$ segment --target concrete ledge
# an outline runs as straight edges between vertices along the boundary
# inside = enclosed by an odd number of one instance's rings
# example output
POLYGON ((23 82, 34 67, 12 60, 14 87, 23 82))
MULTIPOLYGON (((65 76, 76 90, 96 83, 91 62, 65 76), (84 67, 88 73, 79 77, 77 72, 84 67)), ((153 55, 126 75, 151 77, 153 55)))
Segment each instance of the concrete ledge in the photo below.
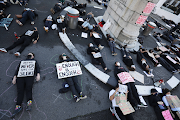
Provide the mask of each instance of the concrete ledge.
POLYGON ((107 74, 106 74, 98 69, 88 61, 85 58, 75 47, 71 42, 66 33, 63 34, 62 32, 59 32, 59 37, 60 37, 62 41, 65 45, 72 53, 81 63, 90 73, 101 81, 106 84, 107 83, 113 87, 115 87, 117 84, 116 85, 114 84, 118 82, 114 79, 110 79, 110 76, 107 74))
POLYGON ((152 88, 154 88, 160 93, 162 93, 162 89, 159 87, 149 86, 135 85, 137 89, 138 94, 141 96, 147 96, 151 95, 151 92, 150 92, 152 88))

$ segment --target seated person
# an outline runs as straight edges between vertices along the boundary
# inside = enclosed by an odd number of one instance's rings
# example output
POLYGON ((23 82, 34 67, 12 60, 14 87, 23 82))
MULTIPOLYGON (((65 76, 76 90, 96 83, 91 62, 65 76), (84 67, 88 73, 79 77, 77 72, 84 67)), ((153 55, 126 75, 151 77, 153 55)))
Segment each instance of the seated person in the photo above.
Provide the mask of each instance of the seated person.
POLYGON ((24 25, 27 20, 30 19, 31 23, 31 25, 34 25, 34 18, 38 16, 38 14, 35 14, 37 13, 33 10, 29 8, 25 8, 23 12, 22 11, 22 15, 17 15, 15 16, 21 20, 16 19, 16 24, 17 22, 20 26, 24 25))
MULTIPOLYGON (((128 94, 128 100, 132 105, 135 109, 136 111, 138 108, 139 107, 148 107, 142 103, 141 102, 139 98, 139 94, 138 96, 137 90, 134 84, 134 82, 129 82, 124 85, 127 85, 129 93, 128 94), (137 102, 139 104, 136 104, 136 100, 137 102)), ((123 67, 121 67, 119 62, 115 62, 114 75, 115 76, 117 81, 119 82, 117 83, 122 83, 118 76, 116 75, 122 72, 127 72, 123 67)), ((129 75, 130 77, 130 75, 128 72, 129 75)))
POLYGON ((137 53, 137 61, 138 63, 141 67, 147 74, 151 74, 151 71, 149 66, 143 56, 141 52, 139 50, 137 53))
POLYGON ((58 16, 56 20, 57 20, 57 24, 58 30, 59 32, 63 32, 63 35, 65 33, 66 29, 66 24, 64 20, 65 18, 65 16, 61 15, 62 16, 58 16))
POLYGON ((168 96, 172 96, 170 90, 166 88, 165 88, 162 90, 164 95, 162 98, 163 103, 164 102, 166 107, 167 107, 171 114, 174 120, 179 120, 179 118, 176 113, 178 111, 180 111, 180 107, 176 107, 174 108, 170 107, 170 106, 166 98, 168 96))
MULTIPOLYGON (((109 99, 110 99, 112 103, 112 107, 109 109, 116 115, 114 116, 118 119, 116 120, 134 120, 132 115, 131 114, 123 115, 123 114, 119 107, 116 103, 115 99, 115 95, 120 94, 118 91, 119 87, 118 85, 114 88, 116 89, 112 89, 109 93, 109 99)), ((127 94, 129 93, 126 93, 126 101, 127 99, 127 94)))
POLYGON ((115 43, 114 38, 110 37, 110 35, 108 34, 106 34, 109 46, 110 46, 110 49, 113 56, 116 55, 117 55, 117 54, 115 50, 115 43))
MULTIPOLYGON (((77 102, 82 99, 86 99, 87 97, 87 96, 83 94, 79 86, 78 80, 77 76, 73 76, 71 77, 67 77, 66 80, 69 85, 71 91, 73 95, 75 102, 77 102)), ((60 62, 58 63, 66 62, 75 61, 71 59, 64 53, 63 54, 59 56, 60 62)))
POLYGON ((157 60, 155 59, 153 50, 151 48, 149 51, 144 49, 140 48, 140 52, 147 58, 150 60, 151 60, 155 67, 159 64, 157 60))
POLYGON ((32 109, 32 90, 35 77, 36 75, 36 81, 39 81, 40 79, 40 69, 38 63, 34 58, 35 57, 33 53, 29 53, 26 59, 27 60, 22 60, 25 61, 35 61, 34 74, 33 74, 29 76, 20 76, 19 78, 18 74, 20 69, 20 63, 18 67, 19 68, 17 68, 14 76, 12 82, 13 84, 17 84, 17 100, 15 110, 11 117, 12 118, 16 117, 14 116, 17 115, 21 110, 22 112, 22 108, 21 106, 23 101, 24 95, 25 90, 26 92, 26 97, 27 103, 26 110, 29 111, 32 109))
POLYGON ((92 59, 92 63, 98 65, 102 65, 102 66, 105 71, 105 73, 107 73, 111 71, 111 70, 107 68, 105 64, 101 55, 99 48, 93 47, 95 46, 91 43, 89 43, 87 51, 88 56, 89 55, 91 55, 92 59), (100 54, 99 56, 96 56, 92 54, 100 54))
POLYGON ((43 27, 46 32, 48 32, 50 28, 52 25, 53 24, 56 22, 54 21, 51 15, 47 15, 49 16, 43 20, 44 24, 44 27, 43 27))
POLYGON ((54 14, 61 11, 63 8, 64 10, 64 7, 61 2, 57 3, 56 3, 54 7, 49 10, 53 13, 51 14, 54 14))
POLYGON ((174 74, 176 74, 178 71, 167 62, 164 58, 160 57, 160 55, 156 54, 154 54, 155 58, 159 61, 161 65, 169 71, 174 74))
POLYGON ((153 88, 152 90, 151 88, 151 94, 148 99, 149 101, 150 107, 151 105, 154 109, 156 116, 158 120, 164 120, 164 117, 162 115, 162 111, 166 110, 164 106, 164 104, 161 99, 162 98, 158 95, 158 91, 157 90, 153 88))
POLYGON ((105 47, 101 45, 101 39, 99 35, 100 35, 100 34, 94 31, 91 31, 90 33, 90 37, 94 38, 93 39, 93 40, 100 50, 101 50, 105 47), (96 35, 97 35, 97 36, 96 37, 96 35))
POLYGON ((19 4, 20 6, 24 5, 27 6, 28 5, 28 1, 30 0, 19 0, 19 4))
POLYGON ((121 52, 123 57, 123 61, 127 67, 130 71, 135 71, 135 66, 133 62, 132 58, 128 52, 127 52, 125 48, 126 46, 123 48, 122 46, 121 48, 121 52))
POLYGON ((23 50, 32 43, 35 44, 36 44, 39 38, 39 36, 38 32, 37 27, 33 27, 35 28, 33 30, 29 30, 22 35, 17 38, 17 41, 16 41, 10 46, 6 48, 0 48, 0 51, 3 52, 7 53, 8 51, 13 49, 17 46, 21 45, 20 49, 15 53, 15 56, 20 56, 23 50))

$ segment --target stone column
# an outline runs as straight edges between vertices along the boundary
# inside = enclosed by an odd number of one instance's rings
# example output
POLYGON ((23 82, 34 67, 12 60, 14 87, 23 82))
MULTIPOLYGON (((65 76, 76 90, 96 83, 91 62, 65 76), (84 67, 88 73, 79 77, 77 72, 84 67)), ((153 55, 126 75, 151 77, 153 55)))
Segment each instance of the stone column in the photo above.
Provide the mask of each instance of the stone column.
POLYGON ((127 44, 127 48, 132 48, 136 47, 137 43, 137 38, 139 35, 139 30, 141 26, 140 24, 136 24, 136 22, 138 19, 140 15, 146 16, 150 15, 146 13, 142 13, 145 8, 148 2, 155 3, 155 4, 160 0, 111 0, 107 9, 104 14, 103 19, 105 21, 110 20, 111 24, 107 31, 117 39, 117 43, 118 42, 122 44, 127 44))

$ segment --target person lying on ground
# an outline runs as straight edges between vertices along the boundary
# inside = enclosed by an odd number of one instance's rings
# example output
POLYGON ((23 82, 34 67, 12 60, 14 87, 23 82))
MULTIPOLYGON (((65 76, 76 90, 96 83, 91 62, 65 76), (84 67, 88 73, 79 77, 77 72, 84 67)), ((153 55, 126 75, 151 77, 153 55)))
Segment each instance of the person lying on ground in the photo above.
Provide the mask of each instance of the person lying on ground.
POLYGON ((35 17, 39 16, 38 15, 34 10, 29 8, 25 8, 22 13, 22 15, 16 15, 16 16, 18 19, 16 19, 16 23, 17 23, 21 26, 23 26, 24 25, 26 21, 30 20, 31 21, 31 25, 32 25, 36 24, 34 22, 35 17), (19 18, 21 20, 18 20, 19 18))
POLYGON ((7 16, 2 9, 1 11, 0 9, 0 21, 2 18, 6 18, 7 16))
MULTIPOLYGON (((87 97, 87 96, 83 94, 81 89, 80 89, 78 81, 78 77, 76 76, 72 76, 74 77, 67 77, 66 80, 69 85, 71 91, 74 99, 75 101, 76 102, 77 102, 82 99, 86 99, 87 97)), ((60 62, 59 63, 67 62, 74 61, 76 61, 71 59, 64 53, 63 54, 59 56, 60 62)))
POLYGON ((140 52, 153 63, 155 67, 159 64, 155 57, 154 58, 154 53, 152 49, 149 50, 149 51, 145 49, 140 48, 140 52))
POLYGON ((30 0, 20 0, 19 3, 20 6, 24 6, 22 5, 27 6, 28 5, 28 1, 30 0))
POLYGON ((65 16, 61 15, 59 16, 58 16, 56 20, 58 29, 58 32, 63 32, 63 35, 66 31, 66 28, 67 26, 64 19, 65 19, 65 16))
POLYGON ((6 48, 0 48, 0 51, 3 52, 7 53, 8 51, 13 49, 18 46, 21 45, 20 49, 15 53, 15 56, 20 56, 23 50, 32 43, 35 44, 36 44, 39 38, 39 36, 38 32, 37 27, 34 27, 33 30, 29 30, 27 31, 22 35, 17 38, 17 41, 16 41, 10 46, 6 48))
POLYGON ((166 108, 167 107, 171 114, 174 120, 179 120, 179 118, 176 113, 178 111, 180 111, 180 107, 176 107, 174 108, 170 107, 169 103, 168 102, 166 97, 171 96, 172 96, 170 90, 166 88, 165 88, 163 89, 162 90, 162 91, 164 95, 162 98, 162 100, 165 104, 166 108))
POLYGON ((94 29, 95 27, 94 23, 92 26, 88 21, 86 21, 80 26, 83 26, 81 27, 85 29, 85 31, 90 30, 90 31, 94 29))
POLYGON ((91 18, 95 17, 93 16, 95 15, 91 12, 90 11, 87 15, 86 20, 87 21, 89 22, 91 18))
POLYGON ((57 3, 56 3, 54 7, 49 10, 53 13, 52 14, 58 13, 56 12, 59 12, 64 9, 64 7, 61 2, 57 3))
POLYGON ((163 39, 171 43, 174 42, 170 39, 169 38, 169 37, 165 35, 160 33, 154 32, 153 36, 159 41, 163 41, 161 40, 163 39))
POLYGON ((18 113, 22 111, 22 107, 21 106, 23 101, 24 95, 25 90, 26 92, 26 96, 27 104, 26 109, 27 111, 31 111, 32 107, 32 100, 33 102, 32 95, 32 90, 35 77, 36 77, 36 81, 39 81, 40 79, 40 70, 38 62, 34 59, 35 55, 32 53, 30 53, 28 54, 26 59, 22 61, 21 62, 17 68, 17 69, 13 78, 12 82, 13 84, 17 84, 17 100, 15 109, 11 117, 12 118, 14 118, 18 113), (21 68, 20 67, 22 62, 26 62, 28 61, 33 62, 35 63, 31 65, 34 67, 34 68, 32 72, 32 74, 22 74, 21 68))
POLYGON ((0 10, 4 10, 11 5, 10 4, 7 0, 6 0, 0 0, 0 10))
POLYGON ((54 21, 51 15, 49 15, 43 20, 44 24, 44 27, 43 27, 46 32, 48 32, 52 25, 53 24, 57 23, 55 21, 55 19, 54 21))
MULTIPOLYGON (((119 86, 117 85, 116 87, 109 92, 109 98, 112 103, 112 107, 110 107, 111 112, 114 113, 117 120, 134 120, 133 116, 131 114, 123 115, 123 114, 118 105, 116 104, 115 95, 122 94, 118 92, 120 91, 117 90, 119 90, 119 86)), ((127 94, 129 93, 125 93, 126 99, 127 102, 127 94)))
POLYGON ((89 55, 91 55, 92 59, 92 63, 96 65, 101 65, 105 71, 105 73, 107 73, 111 71, 111 70, 107 68, 105 63, 104 62, 101 54, 99 48, 93 47, 95 46, 91 43, 89 43, 87 51, 88 56, 89 55))
POLYGON ((170 46, 166 45, 165 47, 170 51, 179 57, 180 57, 180 52, 178 48, 174 45, 170 46))
POLYGON ((93 39, 93 40, 100 50, 101 50, 105 47, 101 45, 101 39, 100 34, 94 31, 91 31, 90 33, 90 37, 94 38, 93 39))
POLYGON ((148 99, 150 106, 152 106, 154 109, 156 116, 158 120, 165 120, 162 114, 162 111, 166 110, 166 109, 163 102, 162 101, 160 96, 159 95, 158 91, 157 90, 153 88, 152 90, 151 88, 151 94, 148 98, 148 99))
POLYGON ((163 58, 159 55, 158 54, 154 54, 155 58, 160 62, 160 64, 170 72, 174 74, 178 73, 178 71, 172 66, 163 58))
MULTIPOLYGON (((148 107, 142 103, 141 102, 139 98, 139 96, 137 92, 137 90, 134 84, 134 82, 129 82, 124 85, 127 85, 129 93, 128 94, 128 100, 132 105, 135 109, 136 111, 138 108, 139 107, 148 107)), ((130 77, 133 79, 129 73, 121 66, 120 67, 120 62, 115 62, 114 75, 115 76, 117 81, 118 81, 118 83, 122 84, 122 81, 119 79, 118 74, 124 72, 126 72, 129 76, 130 77)))
POLYGON ((116 52, 115 49, 115 43, 114 38, 113 38, 108 34, 106 34, 108 43, 111 51, 111 53, 113 56, 118 54, 116 52))

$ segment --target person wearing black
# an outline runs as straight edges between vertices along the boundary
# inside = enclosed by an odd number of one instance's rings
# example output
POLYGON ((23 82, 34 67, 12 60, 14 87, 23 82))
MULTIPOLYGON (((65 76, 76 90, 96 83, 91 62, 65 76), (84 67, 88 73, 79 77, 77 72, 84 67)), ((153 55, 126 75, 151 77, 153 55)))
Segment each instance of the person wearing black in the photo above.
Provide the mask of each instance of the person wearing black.
POLYGON ((64 10, 64 7, 61 2, 57 3, 56 3, 54 7, 49 10, 53 13, 51 14, 54 14, 62 10, 63 8, 64 10))
POLYGON ((99 48, 95 48, 93 44, 91 43, 90 42, 87 50, 87 54, 91 55, 92 59, 92 63, 98 65, 102 65, 102 66, 105 71, 105 73, 112 71, 111 70, 107 68, 104 62, 100 52, 99 48), (100 54, 97 56, 96 58, 96 54, 100 54))
POLYGON ((33 42, 33 44, 36 44, 39 38, 39 36, 38 32, 37 27, 34 27, 33 30, 29 30, 22 35, 17 38, 17 41, 16 41, 10 46, 6 48, 0 48, 0 51, 3 52, 7 53, 8 51, 13 49, 17 46, 21 45, 21 47, 15 54, 15 56, 20 56, 23 50, 33 42))
POLYGON ((62 15, 60 16, 58 16, 56 20, 58 29, 59 32, 63 32, 63 35, 65 33, 66 29, 66 24, 64 18, 64 16, 62 15))
POLYGON ((149 101, 150 107, 151 105, 154 109, 156 116, 158 120, 164 120, 164 117, 162 115, 162 111, 165 110, 166 110, 164 106, 164 104, 161 99, 162 98, 158 95, 158 91, 157 90, 153 88, 152 90, 151 88, 151 94, 148 99, 149 101))
POLYGON ((137 61, 138 63, 141 67, 147 74, 151 74, 151 71, 149 66, 143 56, 141 52, 139 50, 137 53, 137 61))
POLYGON ((154 54, 155 58, 159 61, 161 65, 169 71, 174 74, 176 74, 178 71, 167 62, 164 58, 160 57, 160 55, 156 54, 154 54))
MULTIPOLYGON (((141 102, 139 98, 139 96, 136 88, 134 84, 134 82, 129 82, 124 85, 127 85, 129 93, 128 91, 128 99, 132 106, 133 106, 137 111, 138 107, 148 107, 142 103, 141 102), (137 100, 138 106, 136 103, 137 100)), ((117 81, 119 82, 117 83, 122 83, 118 76, 116 75, 122 72, 128 72, 122 67, 121 67, 119 62, 115 62, 114 75, 115 76, 117 81)))
POLYGON ((93 40, 100 50, 101 50, 105 47, 101 45, 101 40, 100 35, 99 37, 100 34, 92 30, 91 29, 90 36, 91 38, 92 36, 93 40), (97 34, 95 35, 99 36, 97 39, 94 34, 97 34))
POLYGON ((21 105, 24 97, 24 93, 26 90, 26 95, 27 105, 26 110, 29 111, 32 109, 32 89, 35 77, 36 75, 36 81, 39 81, 40 79, 40 69, 37 61, 33 58, 36 56, 32 53, 29 53, 27 56, 26 60, 21 61, 21 62, 18 67, 13 78, 12 82, 13 84, 17 84, 17 100, 15 110, 11 117, 12 118, 14 118, 16 114, 20 112, 22 109, 21 105), (28 71, 28 76, 27 73, 23 74, 21 70, 25 65, 30 65, 25 68, 27 68, 31 66, 33 70, 30 75, 28 71), (29 62, 27 63, 31 62, 31 64, 26 64, 23 62, 29 62))
MULTIPOLYGON (((86 99, 87 97, 85 94, 84 96, 79 86, 78 80, 77 76, 72 76, 74 77, 67 77, 66 80, 69 85, 71 91, 75 100, 75 102, 77 102, 82 99, 86 99)), ((60 62, 60 63, 65 62, 75 61, 71 59, 64 53, 63 54, 59 56, 60 62)))
POLYGON ((53 24, 55 24, 55 20, 53 19, 51 15, 49 15, 43 20, 44 24, 44 27, 43 27, 46 32, 48 32, 52 25, 53 24))

